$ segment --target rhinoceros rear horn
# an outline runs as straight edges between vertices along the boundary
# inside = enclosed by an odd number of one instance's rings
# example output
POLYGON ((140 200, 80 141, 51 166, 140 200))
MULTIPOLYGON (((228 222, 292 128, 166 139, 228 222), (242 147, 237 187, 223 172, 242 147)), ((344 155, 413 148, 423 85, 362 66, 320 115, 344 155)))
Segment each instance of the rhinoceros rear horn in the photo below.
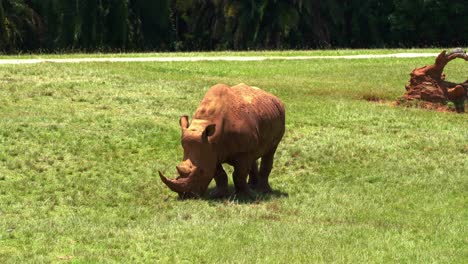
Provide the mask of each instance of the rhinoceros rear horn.
POLYGON ((159 173, 160 177, 164 184, 168 186, 171 190, 180 194, 181 193, 185 193, 190 192, 189 183, 188 178, 182 178, 175 180, 171 180, 167 179, 159 170, 159 173))

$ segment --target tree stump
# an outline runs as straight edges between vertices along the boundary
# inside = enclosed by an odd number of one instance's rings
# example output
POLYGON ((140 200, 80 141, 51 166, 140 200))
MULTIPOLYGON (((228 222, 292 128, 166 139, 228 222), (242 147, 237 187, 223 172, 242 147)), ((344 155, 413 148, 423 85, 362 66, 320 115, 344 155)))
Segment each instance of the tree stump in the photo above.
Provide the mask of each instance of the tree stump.
POLYGON ((445 80, 444 68, 452 59, 461 58, 468 61, 468 56, 464 50, 458 48, 447 54, 445 50, 438 55, 435 61, 435 64, 415 69, 411 72, 410 77, 409 84, 406 85, 406 92, 401 99, 409 101, 414 100, 419 100, 437 104, 445 105, 449 102, 453 102, 457 112, 464 112, 464 102, 467 97, 468 85, 468 80, 459 84, 453 83, 445 80))

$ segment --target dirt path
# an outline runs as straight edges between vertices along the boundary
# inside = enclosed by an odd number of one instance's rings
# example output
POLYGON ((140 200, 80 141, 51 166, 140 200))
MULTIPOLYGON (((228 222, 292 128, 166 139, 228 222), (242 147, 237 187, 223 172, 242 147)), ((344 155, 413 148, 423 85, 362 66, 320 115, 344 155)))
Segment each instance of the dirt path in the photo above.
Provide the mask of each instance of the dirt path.
POLYGON ((207 61, 252 61, 275 60, 302 60, 325 59, 369 59, 392 58, 405 58, 428 57, 436 57, 438 53, 396 53, 394 54, 382 54, 374 55, 370 54, 358 55, 324 56, 230 56, 198 57, 143 57, 111 58, 85 58, 47 59, 0 59, 0 64, 32 64, 48 62, 57 63, 70 63, 93 62, 184 62, 207 61))

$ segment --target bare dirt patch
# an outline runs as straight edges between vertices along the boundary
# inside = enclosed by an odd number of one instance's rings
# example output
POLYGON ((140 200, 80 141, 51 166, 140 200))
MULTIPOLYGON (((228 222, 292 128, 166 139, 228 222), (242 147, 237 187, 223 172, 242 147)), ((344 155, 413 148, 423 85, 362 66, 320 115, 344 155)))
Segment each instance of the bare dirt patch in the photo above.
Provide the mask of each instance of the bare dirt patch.
POLYGON ((457 113, 456 108, 454 104, 450 102, 445 104, 443 103, 432 102, 420 100, 405 100, 400 98, 396 101, 390 100, 386 100, 374 95, 364 95, 360 99, 373 103, 383 105, 391 107, 395 107, 399 106, 409 108, 414 108, 433 111, 444 112, 457 113))

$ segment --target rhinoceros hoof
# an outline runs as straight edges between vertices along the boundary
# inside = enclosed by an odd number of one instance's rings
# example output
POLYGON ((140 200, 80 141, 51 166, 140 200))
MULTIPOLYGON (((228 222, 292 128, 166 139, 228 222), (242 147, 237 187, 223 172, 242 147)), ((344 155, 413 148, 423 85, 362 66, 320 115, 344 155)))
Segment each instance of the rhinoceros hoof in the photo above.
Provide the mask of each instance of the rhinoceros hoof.
POLYGON ((236 193, 236 196, 243 198, 253 199, 257 196, 256 195, 250 188, 246 188, 241 190, 236 190, 235 195, 236 193))
POLYGON ((259 184, 255 189, 257 192, 265 194, 273 192, 272 191, 272 189, 269 184, 259 184))
POLYGON ((231 195, 230 194, 228 190, 223 190, 216 188, 211 192, 209 197, 212 199, 220 199, 227 198, 231 195))

